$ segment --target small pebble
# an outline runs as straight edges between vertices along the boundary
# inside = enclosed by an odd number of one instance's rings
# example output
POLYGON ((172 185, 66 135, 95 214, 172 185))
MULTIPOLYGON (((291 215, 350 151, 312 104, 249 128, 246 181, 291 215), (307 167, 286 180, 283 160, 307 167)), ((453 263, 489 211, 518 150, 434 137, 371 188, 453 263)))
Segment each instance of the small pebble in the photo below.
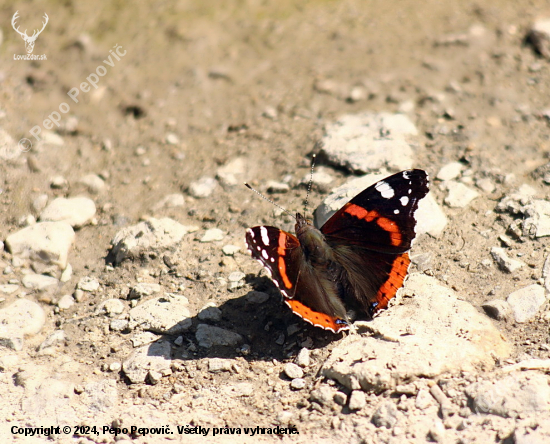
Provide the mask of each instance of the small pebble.
POLYGON ((308 367, 310 364, 310 353, 309 349, 305 348, 302 348, 296 357, 296 361, 295 359, 296 364, 300 366, 301 367, 308 367))
POLYGON ((349 409, 353 411, 361 410, 361 409, 365 407, 366 403, 366 399, 365 394, 362 390, 353 390, 351 393, 349 400, 349 409))
POLYGON ((73 306, 75 303, 75 301, 72 295, 68 294, 64 295, 58 300, 57 305, 58 306, 60 310, 66 310, 73 306))
POLYGON ((241 249, 239 246, 231 245, 226 245, 222 247, 222 251, 224 255, 229 256, 233 256, 237 253, 241 251, 241 249))
POLYGON ((304 373, 301 367, 293 363, 287 363, 284 368, 284 372, 288 378, 292 379, 301 378, 302 378, 304 373))
POLYGON ((305 388, 306 382, 303 378, 296 378, 292 380, 290 385, 292 389, 296 390, 300 390, 304 388, 305 388))
POLYGON ((177 145, 180 141, 179 137, 176 134, 172 133, 168 133, 165 138, 167 144, 173 145, 177 145))
POLYGON ((50 179, 50 187, 54 189, 64 189, 68 187, 68 183, 66 179, 64 177, 60 176, 55 176, 50 179))
POLYGON ((214 191, 217 186, 217 180, 211 177, 204 177, 193 182, 189 185, 188 191, 190 195, 196 198, 206 198, 210 196, 214 191))
POLYGON ((223 239, 225 235, 224 233, 221 229, 215 228, 207 230, 206 231, 203 236, 200 240, 200 242, 205 243, 224 240, 223 239))

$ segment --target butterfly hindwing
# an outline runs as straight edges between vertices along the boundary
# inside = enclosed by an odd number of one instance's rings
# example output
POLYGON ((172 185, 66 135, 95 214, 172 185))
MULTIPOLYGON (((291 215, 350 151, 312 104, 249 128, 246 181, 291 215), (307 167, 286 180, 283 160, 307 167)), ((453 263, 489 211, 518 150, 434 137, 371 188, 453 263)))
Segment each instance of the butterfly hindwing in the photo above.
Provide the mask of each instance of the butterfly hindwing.
POLYGON ((293 235, 275 227, 263 226, 249 228, 246 233, 246 242, 251 255, 259 261, 270 274, 272 279, 283 295, 285 303, 291 308, 293 312, 312 324, 319 327, 330 330, 335 333, 349 328, 346 318, 345 308, 337 294, 335 284, 329 277, 325 270, 318 270, 306 261, 298 239, 293 235))

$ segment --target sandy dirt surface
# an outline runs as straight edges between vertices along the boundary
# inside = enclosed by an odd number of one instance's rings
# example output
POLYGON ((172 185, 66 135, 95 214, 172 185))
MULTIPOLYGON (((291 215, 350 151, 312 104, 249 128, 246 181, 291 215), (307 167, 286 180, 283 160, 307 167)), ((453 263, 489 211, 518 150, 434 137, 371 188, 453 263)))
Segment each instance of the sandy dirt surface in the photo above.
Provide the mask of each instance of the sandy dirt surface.
MULTIPOLYGON (((314 435, 317 442, 459 442, 460 426, 445 423, 446 439, 430 431, 404 436, 370 429, 372 414, 381 400, 400 399, 391 391, 367 394, 367 407, 355 413, 337 402, 326 405, 311 400, 311 393, 323 385, 342 387, 318 373, 325 360, 346 335, 334 335, 301 322, 282 304, 276 289, 245 250, 245 228, 265 223, 293 231, 294 221, 241 185, 245 180, 264 193, 269 181, 289 184, 289 192, 267 194, 291 212, 302 209, 310 160, 327 125, 343 115, 364 112, 405 112, 418 128, 414 166, 426 170, 433 179, 431 192, 449 220, 440 237, 420 236, 412 253, 429 253, 430 261, 420 271, 429 274, 485 315, 481 305, 543 280, 543 265, 550 250, 547 237, 511 236, 509 226, 524 216, 494 209, 501 200, 528 184, 542 200, 549 196, 545 166, 550 152, 548 113, 550 90, 550 63, 524 40, 533 22, 550 15, 547 1, 454 2, 450 1, 333 1, 283 2, 175 2, 3 2, 0 8, 0 128, 16 142, 26 137, 31 143, 16 158, 0 164, 0 241, 24 227, 40 214, 32 206, 38 196, 59 197, 89 196, 98 208, 92 222, 76 230, 76 239, 68 258, 73 274, 52 294, 37 294, 22 286, 13 293, 0 294, 0 311, 22 297, 38 303, 47 317, 40 332, 26 337, 22 350, 0 347, 4 359, 0 396, 9 401, 0 407, 10 442, 42 442, 46 437, 24 438, 9 433, 11 425, 37 427, 57 424, 70 405, 64 405, 42 417, 36 411, 64 397, 74 403, 89 393, 86 383, 108 384, 100 392, 115 393, 98 408, 85 401, 71 412, 72 425, 114 425, 173 424, 212 427, 269 427, 294 425, 300 433, 296 436, 193 438, 198 442, 305 442, 314 435), (115 331, 110 327, 113 317, 124 319, 130 309, 157 294, 131 300, 128 292, 139 282, 160 284, 164 291, 185 295, 193 326, 183 333, 157 336, 173 343, 170 372, 157 380, 133 384, 119 367, 133 351, 136 330, 115 331), (194 229, 177 246, 112 265, 109 253, 114 234, 149 217, 167 217, 194 229), (203 348, 196 342, 197 313, 208 304, 219 308, 222 316, 211 323, 241 335, 246 345, 203 348), (441 168, 453 161, 463 164, 462 179, 480 195, 463 209, 444 204, 448 192, 435 177, 441 168), (219 180, 211 196, 194 198, 189 188, 202 177, 219 177, 219 168, 239 158, 244 162, 242 172, 235 167, 236 185, 219 180), (25 44, 10 25, 17 10, 21 29, 39 29, 45 11, 50 21, 35 42, 34 54, 48 56, 44 61, 14 60, 14 54, 25 54, 25 44), (17 378, 23 372, 55 379, 72 388, 68 395, 61 390, 30 407, 40 396, 17 378), (312 363, 305 374, 306 389, 293 390, 284 369, 304 346, 311 350, 312 363), (58 302, 63 295, 72 295, 83 276, 101 283, 98 291, 86 291, 70 307, 59 309, 58 302), (508 274, 498 267, 490 253, 492 247, 505 247, 509 257, 525 262, 523 268, 508 274), (124 308, 117 316, 97 315, 97 308, 108 299, 120 299, 124 308), (93 194, 78 182, 89 173, 101 177, 105 188, 93 194), (45 339, 60 328, 65 338, 47 353, 38 350, 45 339), (158 208, 156 204, 170 194, 183 194, 184 206, 158 208), (206 244, 198 241, 212 227, 222 230, 223 240, 206 244), (246 274, 245 284, 228 291, 228 276, 237 271, 246 274), (266 292, 272 297, 260 305, 247 302, 251 290, 266 292), (229 359, 231 367, 219 372, 210 367, 215 358, 229 359), (96 87, 73 93, 96 72, 96 87), (222 252, 223 245, 237 245, 241 251, 229 257, 222 252), (59 112, 59 126, 48 127, 44 120, 59 112), (52 187, 54 177, 62 176, 67 183, 52 187), (244 390, 242 397, 221 389, 244 390)), ((508 364, 534 358, 550 359, 547 305, 528 322, 519 323, 509 318, 492 321, 513 348, 508 364)), ((14 262, 7 247, 0 256, 0 284, 18 284, 28 270, 14 262)), ((318 205, 330 189, 351 179, 350 172, 321 165, 335 179, 328 188, 312 187, 310 208, 318 205)), ((492 421, 492 442, 520 442, 514 427, 492 421)), ((187 435, 135 435, 122 437, 140 442, 190 442, 187 435)), ((60 442, 114 442, 114 435, 58 436, 60 442)))

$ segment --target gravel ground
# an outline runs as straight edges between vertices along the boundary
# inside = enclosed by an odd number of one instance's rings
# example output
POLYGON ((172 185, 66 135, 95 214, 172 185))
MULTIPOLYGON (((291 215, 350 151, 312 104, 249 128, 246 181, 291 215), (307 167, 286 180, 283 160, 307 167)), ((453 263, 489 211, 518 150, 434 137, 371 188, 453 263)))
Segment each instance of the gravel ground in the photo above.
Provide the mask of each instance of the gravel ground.
POLYGON ((344 2, 164 2, 160 4, 96 2, 5 2, 0 11, 0 155, 0 394, 1 442, 120 443, 341 442, 360 443, 550 443, 550 307, 550 243, 550 9, 545 1, 468 3, 447 1, 399 2, 349 0, 344 2), (429 172, 432 188, 418 213, 420 233, 413 247, 411 274, 395 303, 371 322, 358 321, 354 333, 333 334, 302 322, 282 302, 278 290, 245 249, 245 229, 264 223, 292 231, 296 221, 243 186, 245 181, 291 212, 303 210, 312 155, 318 153, 309 207, 319 221, 338 201, 333 190, 354 194, 376 179, 412 166, 429 172), (49 19, 32 51, 43 60, 21 60, 26 44, 10 25, 16 11, 19 29, 40 30, 46 12, 49 19))

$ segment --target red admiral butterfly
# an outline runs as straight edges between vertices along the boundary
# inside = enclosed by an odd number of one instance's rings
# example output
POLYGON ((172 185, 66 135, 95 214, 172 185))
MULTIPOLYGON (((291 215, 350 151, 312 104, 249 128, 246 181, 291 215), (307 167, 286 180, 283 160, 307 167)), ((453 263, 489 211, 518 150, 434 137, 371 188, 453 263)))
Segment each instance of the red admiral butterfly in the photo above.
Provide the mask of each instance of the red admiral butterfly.
POLYGON ((415 169, 400 172, 384 179, 367 188, 342 207, 318 230, 301 213, 296 214, 295 236, 278 228, 270 226, 257 226, 246 230, 246 242, 251 255, 263 265, 282 294, 285 302, 293 312, 315 326, 330 330, 335 333, 349 329, 347 308, 363 312, 371 318, 378 310, 385 309, 403 283, 410 263, 408 251, 415 236, 416 220, 414 214, 418 207, 419 200, 426 196, 429 190, 429 179, 426 171, 415 169))

